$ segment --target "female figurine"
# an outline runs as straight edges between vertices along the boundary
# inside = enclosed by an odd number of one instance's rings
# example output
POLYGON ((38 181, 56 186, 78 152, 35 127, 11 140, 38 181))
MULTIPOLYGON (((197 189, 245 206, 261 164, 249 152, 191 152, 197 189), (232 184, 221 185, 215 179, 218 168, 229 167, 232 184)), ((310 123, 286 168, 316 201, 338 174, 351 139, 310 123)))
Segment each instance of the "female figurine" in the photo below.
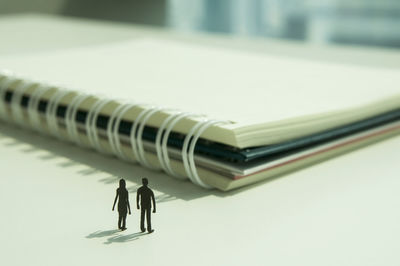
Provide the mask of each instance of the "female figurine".
POLYGON ((119 187, 116 191, 116 195, 113 206, 112 210, 114 211, 115 205, 119 197, 118 206, 119 217, 118 222, 118 228, 121 230, 126 230, 126 220, 128 210, 130 216, 131 212, 130 207, 128 196, 128 192, 126 188, 126 183, 124 179, 120 179, 119 183, 119 187))

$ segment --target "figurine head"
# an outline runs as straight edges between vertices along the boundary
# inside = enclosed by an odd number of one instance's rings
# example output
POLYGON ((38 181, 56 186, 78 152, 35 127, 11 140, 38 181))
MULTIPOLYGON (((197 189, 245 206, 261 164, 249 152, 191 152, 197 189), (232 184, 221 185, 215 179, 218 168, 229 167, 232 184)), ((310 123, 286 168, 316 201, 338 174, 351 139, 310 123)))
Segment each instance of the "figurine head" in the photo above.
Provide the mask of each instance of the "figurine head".
POLYGON ((142 184, 145 186, 149 185, 148 184, 148 179, 146 178, 142 178, 142 184))
POLYGON ((125 188, 126 187, 126 183, 124 179, 120 179, 119 182, 119 187, 121 188, 125 188))

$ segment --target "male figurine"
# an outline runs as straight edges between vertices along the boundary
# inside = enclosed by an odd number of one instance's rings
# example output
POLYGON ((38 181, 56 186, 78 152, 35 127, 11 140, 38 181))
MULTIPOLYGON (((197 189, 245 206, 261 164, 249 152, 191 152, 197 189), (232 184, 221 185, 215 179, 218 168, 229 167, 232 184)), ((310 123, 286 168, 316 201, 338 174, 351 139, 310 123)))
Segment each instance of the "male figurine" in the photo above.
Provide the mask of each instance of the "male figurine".
POLYGON ((140 227, 141 231, 145 233, 146 229, 144 225, 145 212, 146 213, 147 229, 150 234, 154 231, 151 226, 151 200, 153 204, 153 213, 156 213, 156 207, 154 195, 153 191, 147 186, 148 184, 148 179, 143 177, 142 182, 143 186, 140 187, 137 191, 137 195, 136 199, 137 205, 137 209, 141 208, 141 212, 140 227), (139 197, 140 199, 140 207, 139 204, 139 197))

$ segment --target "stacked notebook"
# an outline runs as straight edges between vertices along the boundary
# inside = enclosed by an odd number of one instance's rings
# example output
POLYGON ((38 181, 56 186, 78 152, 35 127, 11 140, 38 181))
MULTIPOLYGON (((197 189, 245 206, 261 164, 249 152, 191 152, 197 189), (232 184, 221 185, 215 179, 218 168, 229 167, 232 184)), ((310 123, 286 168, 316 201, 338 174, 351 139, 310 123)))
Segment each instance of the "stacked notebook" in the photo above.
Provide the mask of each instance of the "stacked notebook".
POLYGON ((202 187, 229 190, 290 172, 400 133, 400 70, 386 69, 303 60, 276 55, 224 49, 177 41, 143 38, 126 42, 17 57, 0 57, 2 72, 0 76, 0 114, 3 121, 12 122, 26 129, 30 129, 87 147, 157 170, 162 170, 175 178, 188 179, 202 187))

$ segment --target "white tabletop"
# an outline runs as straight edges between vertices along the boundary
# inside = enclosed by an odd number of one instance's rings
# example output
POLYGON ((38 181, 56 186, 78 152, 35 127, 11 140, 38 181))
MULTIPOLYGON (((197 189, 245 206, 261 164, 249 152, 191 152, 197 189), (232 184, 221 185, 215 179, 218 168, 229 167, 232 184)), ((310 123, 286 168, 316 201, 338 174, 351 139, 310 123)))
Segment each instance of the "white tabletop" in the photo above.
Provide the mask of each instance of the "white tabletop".
MULTIPOLYGON (((396 137, 282 177, 228 193, 204 190, 189 183, 112 158, 25 130, 0 123, 0 164, 2 171, 0 182, 0 207, 2 214, 0 221, 0 233, 2 237, 0 265, 107 265, 122 263, 130 264, 199 265, 399 265, 400 227, 400 197, 398 191, 400 184, 400 138, 396 137), (153 216, 154 234, 139 234, 139 213, 134 207, 135 192, 142 177, 148 177, 157 199, 157 212, 153 216), (127 221, 128 230, 121 232, 116 231, 117 213, 111 211, 119 177, 126 178, 133 212, 127 221)), ((124 40, 143 34, 155 34, 173 38, 183 38, 223 45, 232 44, 233 49, 246 49, 278 51, 294 56, 304 56, 310 48, 297 44, 272 41, 229 40, 218 36, 182 36, 153 29, 40 16, 20 16, 0 18, 0 34, 10 37, 0 42, 0 55, 20 54, 124 40)), ((390 51, 335 47, 327 49, 320 48, 317 60, 346 58, 346 54, 354 54, 354 58, 345 59, 358 64, 377 64, 395 68, 399 65, 398 54, 390 51)))

